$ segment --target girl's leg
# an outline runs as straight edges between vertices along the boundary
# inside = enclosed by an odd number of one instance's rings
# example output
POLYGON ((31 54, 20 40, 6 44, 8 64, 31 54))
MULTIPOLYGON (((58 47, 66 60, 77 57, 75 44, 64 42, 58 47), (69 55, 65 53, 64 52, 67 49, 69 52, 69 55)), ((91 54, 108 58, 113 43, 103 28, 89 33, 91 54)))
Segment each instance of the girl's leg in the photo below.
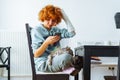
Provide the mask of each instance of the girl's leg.
POLYGON ((52 63, 52 67, 54 71, 59 71, 60 69, 60 71, 68 68, 73 66, 73 58, 70 54, 66 53, 59 55, 54 57, 52 63))
POLYGON ((61 71, 68 68, 73 66, 73 58, 70 54, 66 53, 63 54, 59 55, 58 55, 54 57, 52 61, 52 65, 47 64, 47 61, 42 64, 39 68, 38 70, 40 71, 47 72, 56 72, 61 71))

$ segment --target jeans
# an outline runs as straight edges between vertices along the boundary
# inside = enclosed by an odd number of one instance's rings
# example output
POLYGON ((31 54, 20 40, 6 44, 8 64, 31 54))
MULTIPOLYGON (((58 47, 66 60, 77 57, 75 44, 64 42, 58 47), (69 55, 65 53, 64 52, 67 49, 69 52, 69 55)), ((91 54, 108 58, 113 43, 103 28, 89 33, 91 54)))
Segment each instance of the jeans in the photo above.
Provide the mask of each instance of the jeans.
POLYGON ((73 66, 73 61, 74 63, 73 58, 73 56, 69 55, 71 54, 66 53, 59 55, 57 55, 55 56, 52 61, 52 65, 47 64, 47 60, 42 63, 43 64, 37 67, 37 71, 46 72, 58 72, 73 66))

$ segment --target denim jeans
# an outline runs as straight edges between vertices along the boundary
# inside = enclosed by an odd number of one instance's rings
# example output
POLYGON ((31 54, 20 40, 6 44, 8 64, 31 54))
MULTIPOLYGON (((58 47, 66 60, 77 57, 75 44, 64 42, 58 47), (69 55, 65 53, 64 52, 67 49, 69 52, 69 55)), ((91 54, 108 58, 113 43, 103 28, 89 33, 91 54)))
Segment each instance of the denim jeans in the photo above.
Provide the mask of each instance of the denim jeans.
POLYGON ((37 71, 46 72, 58 72, 73 66, 73 56, 69 55, 71 54, 65 53, 64 54, 58 55, 55 56, 52 61, 52 65, 47 64, 47 60, 42 63, 42 65, 38 66, 37 67, 37 71))

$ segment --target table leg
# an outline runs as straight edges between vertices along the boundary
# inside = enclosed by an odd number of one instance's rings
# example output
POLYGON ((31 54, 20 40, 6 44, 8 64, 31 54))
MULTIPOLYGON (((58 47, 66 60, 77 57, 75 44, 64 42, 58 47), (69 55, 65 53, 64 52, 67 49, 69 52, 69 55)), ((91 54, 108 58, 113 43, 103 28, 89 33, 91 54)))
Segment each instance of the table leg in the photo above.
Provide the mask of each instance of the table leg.
POLYGON ((83 80, 91 80, 90 77, 91 79, 90 74, 91 74, 90 71, 91 59, 89 53, 85 53, 84 57, 83 70, 83 80))
POLYGON ((76 76, 75 74, 75 80, 79 80, 79 72, 76 76))

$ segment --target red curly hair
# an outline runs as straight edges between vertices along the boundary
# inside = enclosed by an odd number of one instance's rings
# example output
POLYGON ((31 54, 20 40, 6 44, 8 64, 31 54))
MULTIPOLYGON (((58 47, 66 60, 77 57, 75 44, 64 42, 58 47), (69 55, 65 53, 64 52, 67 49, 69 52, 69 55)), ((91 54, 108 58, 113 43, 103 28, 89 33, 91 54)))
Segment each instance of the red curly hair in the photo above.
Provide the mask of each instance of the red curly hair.
POLYGON ((63 17, 62 16, 62 12, 61 14, 60 8, 56 7, 52 5, 49 5, 45 6, 43 9, 42 7, 42 11, 41 9, 38 15, 38 19, 42 21, 43 22, 45 21, 43 20, 48 20, 53 19, 51 20, 56 20, 56 22, 57 24, 61 22, 61 20, 63 17))

